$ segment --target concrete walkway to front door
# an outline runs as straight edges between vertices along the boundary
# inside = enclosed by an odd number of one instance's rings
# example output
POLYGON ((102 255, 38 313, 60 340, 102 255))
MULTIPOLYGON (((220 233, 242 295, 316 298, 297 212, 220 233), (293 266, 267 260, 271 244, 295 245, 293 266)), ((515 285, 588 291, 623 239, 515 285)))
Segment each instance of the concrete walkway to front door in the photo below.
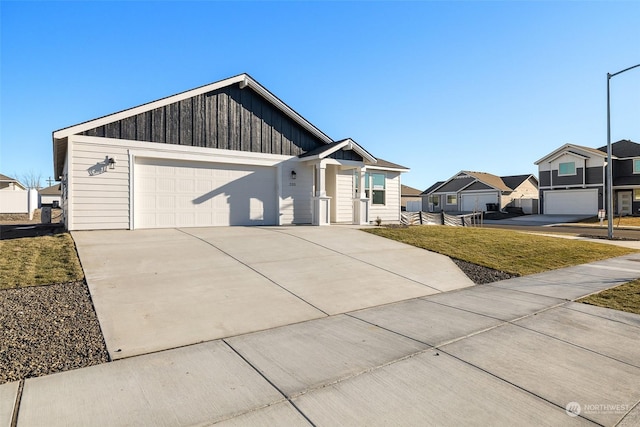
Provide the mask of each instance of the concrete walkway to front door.
POLYGON ((229 227, 118 231, 85 231, 72 233, 76 244, 110 356, 117 359, 253 332, 466 287, 474 285, 448 257, 368 234, 353 228, 337 227, 229 227))

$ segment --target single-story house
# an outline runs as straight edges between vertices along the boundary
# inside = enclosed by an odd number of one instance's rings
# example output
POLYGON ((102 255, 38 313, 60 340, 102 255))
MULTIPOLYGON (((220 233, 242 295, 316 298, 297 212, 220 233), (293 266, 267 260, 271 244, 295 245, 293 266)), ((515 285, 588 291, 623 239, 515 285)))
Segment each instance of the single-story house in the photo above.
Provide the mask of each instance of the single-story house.
POLYGON ((533 205, 538 205, 530 201, 537 199, 538 191, 538 182, 535 176, 529 174, 501 177, 484 172, 462 171, 445 181, 441 181, 433 185, 422 193, 423 211, 432 212, 479 212, 491 210, 500 210, 510 206, 521 207, 527 213, 533 213, 538 209, 533 209, 533 205))
POLYGON ((22 191, 27 190, 26 186, 25 186, 16 179, 2 174, 0 174, 0 191, 22 191))
MULTIPOLYGON (((535 162, 539 169, 540 184, 539 193, 541 214, 571 214, 596 215, 599 209, 606 209, 607 147, 594 148, 568 143, 558 148, 535 162)), ((619 215, 640 214, 640 145, 630 140, 621 140, 612 144, 612 161, 614 214, 619 215)))
POLYGON ((401 176, 408 168, 376 158, 351 138, 335 141, 300 115, 246 73, 53 132, 54 175, 60 178, 65 226, 70 230, 97 229, 128 229, 242 225, 268 225, 352 223, 365 224, 380 219, 385 222, 398 222, 400 217, 401 176))
POLYGON ((401 184, 401 211, 420 211, 421 209, 422 198, 421 197, 421 191, 412 187, 401 184), (410 208, 415 205, 419 207, 416 209, 407 209, 408 203, 410 208))
POLYGON ((46 207, 59 207, 61 202, 61 184, 59 183, 42 189, 41 188, 38 192, 40 200, 39 205, 46 207))

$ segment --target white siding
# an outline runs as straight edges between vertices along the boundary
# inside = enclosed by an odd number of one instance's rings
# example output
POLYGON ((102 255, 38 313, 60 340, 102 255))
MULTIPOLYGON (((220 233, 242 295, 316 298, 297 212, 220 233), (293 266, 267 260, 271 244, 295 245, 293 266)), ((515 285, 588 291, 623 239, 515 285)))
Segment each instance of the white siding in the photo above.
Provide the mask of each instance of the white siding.
MULTIPOLYGON (((375 205, 370 202, 369 221, 374 222, 378 217, 385 222, 398 222, 400 219, 400 173, 398 172, 385 171, 386 177, 386 184, 385 205, 375 205)), ((369 170, 369 172, 374 172, 373 170, 369 170)))
POLYGON ((294 160, 284 161, 280 166, 282 182, 280 208, 280 224, 284 225, 299 224, 311 224, 312 220, 312 199, 313 177, 313 167, 294 160), (296 179, 291 179, 291 171, 296 171, 296 179))
POLYGON ((61 200, 62 216, 61 220, 65 225, 66 228, 69 229, 69 217, 68 178, 68 172, 69 152, 67 152, 67 156, 65 159, 62 174, 61 191, 62 189, 61 200))
POLYGON ((70 191, 69 195, 72 206, 68 229, 73 230, 106 229, 129 229, 129 156, 125 147, 99 143, 75 141, 70 139, 69 144, 71 155, 69 175, 70 191), (113 157, 116 161, 115 169, 109 170, 106 161, 106 157, 113 157))

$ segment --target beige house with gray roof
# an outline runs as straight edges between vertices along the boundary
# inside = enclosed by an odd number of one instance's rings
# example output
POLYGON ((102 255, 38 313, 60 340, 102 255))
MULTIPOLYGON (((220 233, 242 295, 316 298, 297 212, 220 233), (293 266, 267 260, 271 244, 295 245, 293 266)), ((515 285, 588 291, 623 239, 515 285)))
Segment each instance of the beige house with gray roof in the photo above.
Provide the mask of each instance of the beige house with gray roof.
POLYGON ((509 206, 522 207, 526 213, 535 213, 537 209, 538 182, 535 176, 529 174, 500 177, 489 173, 469 171, 461 171, 448 180, 432 186, 422 193, 423 203, 423 211, 434 212, 476 212, 501 210, 509 206), (530 201, 522 206, 522 200, 530 201))

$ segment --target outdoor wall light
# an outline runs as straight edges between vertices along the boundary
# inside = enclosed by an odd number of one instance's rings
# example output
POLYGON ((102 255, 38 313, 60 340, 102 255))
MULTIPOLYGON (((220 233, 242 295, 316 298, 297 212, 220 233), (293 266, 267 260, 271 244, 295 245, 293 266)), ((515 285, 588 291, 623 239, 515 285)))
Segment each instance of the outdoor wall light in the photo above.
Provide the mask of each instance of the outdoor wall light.
POLYGON ((290 174, 290 178, 293 180, 295 180, 297 175, 295 171, 296 170, 292 170, 290 174))
POLYGON ((116 161, 115 160, 113 157, 109 157, 111 158, 108 158, 108 166, 110 170, 114 170, 115 168, 116 161))

